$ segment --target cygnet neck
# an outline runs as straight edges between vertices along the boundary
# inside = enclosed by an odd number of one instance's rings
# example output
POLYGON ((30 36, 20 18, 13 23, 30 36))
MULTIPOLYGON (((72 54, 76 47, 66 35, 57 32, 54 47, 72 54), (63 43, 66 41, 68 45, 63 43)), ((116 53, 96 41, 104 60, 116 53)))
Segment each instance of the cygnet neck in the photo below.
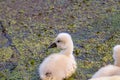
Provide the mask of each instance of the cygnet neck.
POLYGON ((61 53, 66 55, 69 56, 73 55, 73 51, 74 47, 73 46, 73 42, 71 40, 71 43, 70 41, 68 45, 70 45, 65 49, 61 51, 61 53))
POLYGON ((120 62, 119 61, 115 61, 114 64, 115 65, 120 67, 120 62))

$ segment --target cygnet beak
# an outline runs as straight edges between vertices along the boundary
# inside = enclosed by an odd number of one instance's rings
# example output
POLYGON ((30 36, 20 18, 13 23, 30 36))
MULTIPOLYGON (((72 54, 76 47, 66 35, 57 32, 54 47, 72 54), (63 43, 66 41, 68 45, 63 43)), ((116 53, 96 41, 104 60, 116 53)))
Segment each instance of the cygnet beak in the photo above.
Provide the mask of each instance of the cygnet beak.
POLYGON ((57 47, 56 43, 55 42, 51 44, 48 48, 48 49, 51 48, 57 47))

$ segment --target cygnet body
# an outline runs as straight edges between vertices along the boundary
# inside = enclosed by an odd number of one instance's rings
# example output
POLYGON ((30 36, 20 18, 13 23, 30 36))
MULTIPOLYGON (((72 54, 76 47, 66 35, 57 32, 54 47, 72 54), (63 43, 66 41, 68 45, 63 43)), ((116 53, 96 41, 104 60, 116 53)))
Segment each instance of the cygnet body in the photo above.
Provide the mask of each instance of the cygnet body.
POLYGON ((114 75, 120 76, 120 45, 116 45, 113 49, 113 55, 114 61, 114 65, 108 65, 99 69, 92 77, 93 78, 99 78, 97 77, 101 78, 100 77, 112 76, 116 76, 114 75))
POLYGON ((56 53, 54 53, 50 55, 46 58, 44 60, 40 65, 39 68, 39 74, 41 79, 44 80, 62 80, 69 77, 75 72, 76 68, 77 68, 75 59, 73 55, 73 47, 74 49, 73 42, 71 36, 67 33, 59 33, 54 42, 49 48, 56 47, 63 49, 60 51, 62 52, 56 53))
POLYGON ((107 65, 107 66, 100 68, 92 77, 92 78, 96 78, 100 77, 109 76, 120 75, 120 67, 112 65, 107 65))
POLYGON ((120 80, 120 76, 116 75, 117 76, 108 76, 106 77, 94 78, 88 80, 120 80))

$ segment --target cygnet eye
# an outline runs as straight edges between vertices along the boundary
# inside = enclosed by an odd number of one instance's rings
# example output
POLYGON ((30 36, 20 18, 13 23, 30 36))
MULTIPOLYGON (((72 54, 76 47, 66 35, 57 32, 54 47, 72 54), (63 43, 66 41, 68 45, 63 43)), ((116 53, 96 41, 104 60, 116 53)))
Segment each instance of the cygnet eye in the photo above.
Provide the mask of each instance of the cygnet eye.
POLYGON ((62 41, 59 40, 56 42, 60 43, 62 41))

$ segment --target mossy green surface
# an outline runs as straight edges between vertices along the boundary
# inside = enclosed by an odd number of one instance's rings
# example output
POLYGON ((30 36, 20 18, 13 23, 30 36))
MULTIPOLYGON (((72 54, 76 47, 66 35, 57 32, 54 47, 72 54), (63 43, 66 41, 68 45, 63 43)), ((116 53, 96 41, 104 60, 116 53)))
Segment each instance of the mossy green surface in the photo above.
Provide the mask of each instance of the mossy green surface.
POLYGON ((47 0, 0 0, 0 21, 2 21, 4 26, 6 29, 8 34, 11 36, 13 43, 16 47, 20 53, 20 55, 18 55, 14 49, 10 46, 6 47, 5 44, 7 43, 7 39, 2 35, 1 28, 0 29, 0 80, 39 80, 38 69, 39 65, 43 60, 44 58, 53 52, 57 52, 60 50, 56 49, 46 50, 47 48, 52 42, 58 33, 62 32, 66 32, 70 33, 73 39, 74 45, 75 46, 74 50, 74 54, 76 58, 78 68, 77 69, 75 74, 67 80, 86 80, 90 78, 99 68, 108 64, 113 64, 113 60, 112 55, 113 54, 112 49, 116 44, 120 44, 120 3, 119 1, 111 0, 106 1, 104 0, 53 0, 55 1, 47 0))

